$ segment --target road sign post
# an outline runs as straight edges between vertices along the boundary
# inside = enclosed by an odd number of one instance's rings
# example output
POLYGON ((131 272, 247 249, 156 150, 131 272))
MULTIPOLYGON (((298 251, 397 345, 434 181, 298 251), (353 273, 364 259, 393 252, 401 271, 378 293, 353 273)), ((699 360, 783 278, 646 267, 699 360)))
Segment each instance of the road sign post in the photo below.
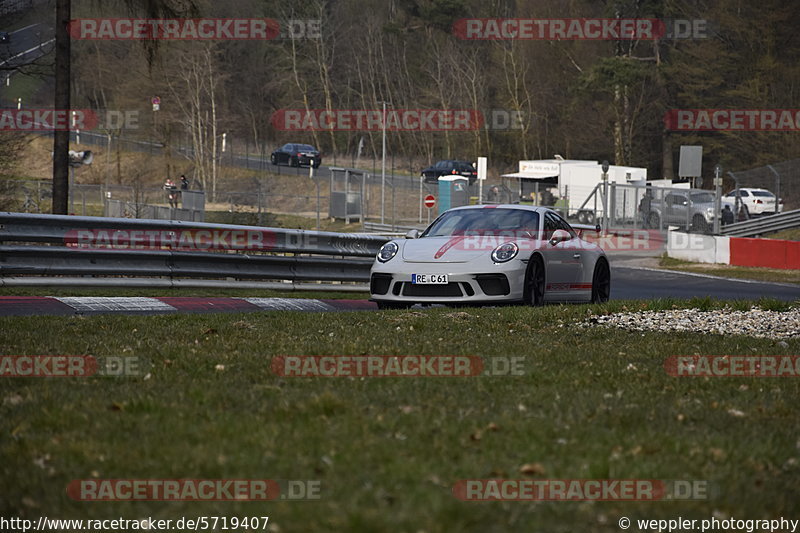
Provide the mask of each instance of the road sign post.
POLYGON ((477 178, 479 186, 478 200, 478 204, 483 204, 483 184, 486 179, 487 175, 487 157, 478 157, 477 162, 476 168, 477 172, 477 178))
POLYGON ((429 194, 423 199, 423 204, 428 210, 428 223, 430 223, 431 214, 431 210, 436 206, 436 199, 434 195, 429 194))

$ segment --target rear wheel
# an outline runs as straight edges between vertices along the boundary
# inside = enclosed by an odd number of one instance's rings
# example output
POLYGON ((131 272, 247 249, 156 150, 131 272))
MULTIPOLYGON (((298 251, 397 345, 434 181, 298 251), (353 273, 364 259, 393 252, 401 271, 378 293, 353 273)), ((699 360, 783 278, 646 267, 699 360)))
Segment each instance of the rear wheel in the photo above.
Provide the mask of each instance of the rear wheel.
POLYGON ((608 262, 603 257, 597 261, 594 270, 592 284, 591 303, 604 303, 609 300, 610 292, 610 270, 608 262))
POLYGON ((278 163, 277 158, 275 154, 272 154, 270 160, 272 165, 277 165, 278 163))
POLYGON ((524 301, 526 305, 537 306, 543 305, 545 292, 545 267, 539 255, 531 258, 529 267, 527 273, 524 291, 524 301))
POLYGON ((293 167, 299 167, 299 159, 293 156, 291 157, 290 158, 290 165, 293 167))

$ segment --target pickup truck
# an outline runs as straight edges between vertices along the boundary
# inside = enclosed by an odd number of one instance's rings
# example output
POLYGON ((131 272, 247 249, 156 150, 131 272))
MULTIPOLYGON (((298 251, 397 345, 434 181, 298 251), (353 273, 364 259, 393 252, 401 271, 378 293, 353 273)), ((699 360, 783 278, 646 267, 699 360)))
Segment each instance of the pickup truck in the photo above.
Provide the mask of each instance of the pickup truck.
MULTIPOLYGON (((655 198, 651 199, 649 212, 645 215, 648 227, 654 229, 669 225, 675 225, 692 231, 703 232, 708 232, 714 221, 714 196, 713 192, 695 191, 672 191, 664 194, 663 199, 655 198)), ((720 210, 727 205, 734 209, 734 205, 727 201, 721 200, 720 210)))

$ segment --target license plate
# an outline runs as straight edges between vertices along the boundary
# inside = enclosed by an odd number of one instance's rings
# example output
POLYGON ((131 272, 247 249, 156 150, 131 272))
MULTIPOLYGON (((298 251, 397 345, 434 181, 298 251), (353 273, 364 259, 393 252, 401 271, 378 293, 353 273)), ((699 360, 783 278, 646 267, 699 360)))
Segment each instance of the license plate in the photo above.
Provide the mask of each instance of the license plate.
POLYGON ((439 285, 448 283, 448 275, 444 274, 412 274, 412 284, 435 284, 439 285))

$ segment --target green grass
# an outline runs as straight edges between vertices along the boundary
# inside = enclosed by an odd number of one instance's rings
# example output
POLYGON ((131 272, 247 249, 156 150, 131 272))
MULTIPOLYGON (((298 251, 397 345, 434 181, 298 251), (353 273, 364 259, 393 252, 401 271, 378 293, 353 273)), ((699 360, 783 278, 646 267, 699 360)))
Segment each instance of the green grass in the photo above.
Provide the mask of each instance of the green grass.
POLYGON ((793 229, 789 229, 774 233, 763 236, 767 238, 782 240, 800 241, 800 228, 795 228, 793 229))
POLYGON ((149 361, 151 378, 7 379, 0 380, 0 478, 7 489, 0 500, 0 516, 80 518, 268 515, 281 531, 549 531, 618 531, 618 518, 709 518, 713 512, 750 518, 788 516, 796 512, 797 460, 798 380, 786 379, 675 379, 664 374, 663 359, 674 354, 797 354, 800 338, 783 344, 744 337, 646 333, 574 327, 593 312, 688 306, 716 307, 716 302, 660 300, 652 303, 614 302, 605 306, 557 306, 342 313, 276 313, 193 315, 0 318, 0 354, 54 354, 131 355, 149 361), (450 489, 457 479, 524 476, 518 470, 525 463, 540 463, 544 478, 638 478, 710 480, 720 491, 711 501, 644 503, 465 503, 454 498, 450 489), (82 503, 67 499, 64 489, 71 479, 100 478, 262 478, 322 480, 321 500, 312 502, 222 503, 134 502, 82 503), (272 356, 293 354, 457 354, 523 357, 526 375, 513 377, 430 379, 369 379, 279 378, 268 369, 272 356), (744 418, 729 415, 731 408, 744 412, 744 418))
POLYGON ((23 100, 23 106, 27 107, 26 102, 29 102, 31 98, 39 89, 43 83, 41 78, 37 76, 31 76, 18 73, 14 73, 11 78, 9 87, 2 85, 2 94, 4 99, 15 102, 21 97, 23 100))
POLYGON ((800 284, 800 271, 794 270, 775 269, 754 267, 744 267, 719 264, 705 264, 690 262, 664 256, 660 260, 659 265, 664 268, 685 272, 699 273, 722 277, 772 282, 800 284))

